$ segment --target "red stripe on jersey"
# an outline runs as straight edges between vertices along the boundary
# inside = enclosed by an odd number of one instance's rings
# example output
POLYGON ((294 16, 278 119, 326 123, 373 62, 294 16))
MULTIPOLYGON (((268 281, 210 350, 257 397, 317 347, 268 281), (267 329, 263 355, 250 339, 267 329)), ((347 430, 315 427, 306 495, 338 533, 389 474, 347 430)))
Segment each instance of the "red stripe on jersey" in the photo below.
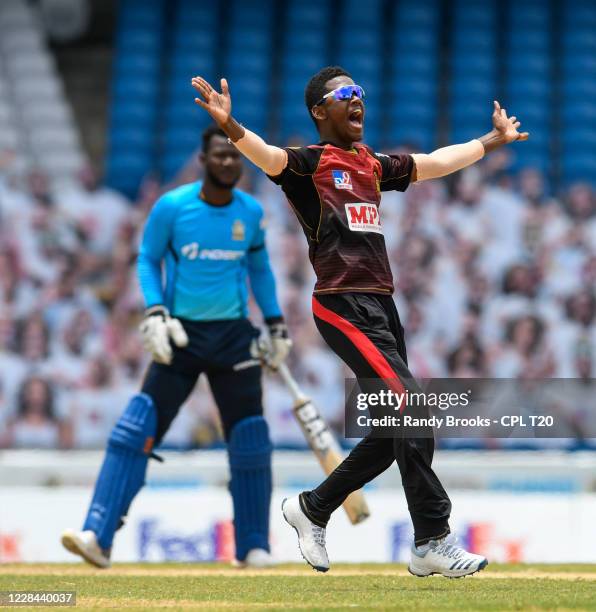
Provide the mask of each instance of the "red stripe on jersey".
POLYGON ((312 307, 314 315, 320 319, 328 323, 340 331, 350 340, 381 379, 389 380, 389 386, 397 393, 405 393, 405 389, 398 376, 382 353, 366 335, 349 321, 331 310, 325 307, 313 296, 312 301, 312 307))

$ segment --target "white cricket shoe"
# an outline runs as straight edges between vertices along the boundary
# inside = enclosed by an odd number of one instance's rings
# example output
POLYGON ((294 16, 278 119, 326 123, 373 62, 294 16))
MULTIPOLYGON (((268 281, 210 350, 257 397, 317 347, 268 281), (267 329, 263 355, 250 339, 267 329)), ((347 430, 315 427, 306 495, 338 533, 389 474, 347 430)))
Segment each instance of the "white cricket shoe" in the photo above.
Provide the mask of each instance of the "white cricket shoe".
POLYGON ((457 578, 473 574, 483 569, 489 564, 485 557, 468 552, 461 547, 456 545, 456 537, 447 537, 437 540, 431 540, 428 544, 418 547, 412 545, 410 563, 408 569, 411 574, 421 577, 429 576, 433 574, 440 574, 446 577, 457 578))
POLYGON ((233 560, 233 567, 242 568, 267 568, 275 565, 276 563, 271 554, 266 550, 259 548, 254 548, 249 551, 244 561, 233 560))
POLYGON ((299 496, 284 499, 282 503, 282 513, 287 523, 294 528, 298 536, 299 547, 302 555, 306 562, 316 570, 322 572, 328 571, 329 567, 329 561, 325 545, 325 536, 326 532, 325 528, 318 526, 309 519, 302 510, 299 500, 299 496))
POLYGON ((61 539, 62 545, 71 553, 81 556, 84 560, 98 568, 109 568, 111 564, 108 551, 101 549, 97 541, 96 535, 93 531, 87 530, 78 532, 71 529, 68 529, 63 532, 61 539))

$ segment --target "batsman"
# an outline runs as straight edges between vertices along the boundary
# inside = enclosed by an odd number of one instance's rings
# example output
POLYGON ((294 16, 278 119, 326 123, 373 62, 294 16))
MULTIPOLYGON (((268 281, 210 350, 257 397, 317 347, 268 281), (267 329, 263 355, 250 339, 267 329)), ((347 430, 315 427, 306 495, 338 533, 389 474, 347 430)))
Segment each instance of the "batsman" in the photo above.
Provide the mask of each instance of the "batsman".
POLYGON ((276 287, 265 244, 263 209, 255 199, 235 187, 242 174, 241 155, 220 128, 213 126, 204 131, 201 158, 205 171, 205 180, 185 185, 164 194, 155 204, 147 220, 138 257, 138 275, 147 308, 140 329, 144 344, 153 357, 140 392, 132 397, 109 437, 106 453, 82 530, 66 530, 61 542, 71 552, 100 568, 109 567, 114 534, 124 523, 129 507, 144 483, 148 461, 194 387, 201 372, 205 374, 218 407, 228 452, 237 562, 242 566, 263 567, 271 564, 269 540, 269 514, 272 485, 271 464, 272 446, 263 413, 260 364, 258 349, 259 330, 247 319, 248 284, 264 318, 269 330, 268 364, 276 368, 286 359, 291 345, 276 296, 276 287))

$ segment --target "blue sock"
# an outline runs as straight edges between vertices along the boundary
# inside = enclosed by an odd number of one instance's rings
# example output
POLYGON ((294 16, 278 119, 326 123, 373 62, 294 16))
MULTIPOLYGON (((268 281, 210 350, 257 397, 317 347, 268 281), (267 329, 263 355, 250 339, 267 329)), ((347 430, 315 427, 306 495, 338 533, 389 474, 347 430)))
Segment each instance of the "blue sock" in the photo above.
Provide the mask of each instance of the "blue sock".
POLYGON ((261 415, 247 418, 237 423, 232 430, 228 445, 228 450, 231 474, 230 490, 233 498, 235 539, 236 543, 236 558, 242 562, 252 548, 259 548, 269 551, 269 513, 272 488, 271 460, 272 450, 267 423, 261 415))
POLYGON ((135 496, 144 484, 147 464, 157 427, 157 414, 152 400, 147 394, 137 394, 130 401, 126 409, 115 426, 109 438, 105 458, 95 486, 95 492, 82 530, 91 530, 95 532, 101 549, 111 549, 114 534, 135 496))

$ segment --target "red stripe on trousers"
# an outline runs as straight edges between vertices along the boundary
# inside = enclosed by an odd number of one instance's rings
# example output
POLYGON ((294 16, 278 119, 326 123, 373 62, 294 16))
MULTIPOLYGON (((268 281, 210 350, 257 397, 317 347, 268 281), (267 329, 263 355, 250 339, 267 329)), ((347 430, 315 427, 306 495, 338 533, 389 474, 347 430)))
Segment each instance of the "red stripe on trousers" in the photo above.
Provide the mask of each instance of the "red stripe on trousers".
POLYGON ((328 323, 340 331, 351 341, 367 362, 371 366, 381 379, 387 379, 391 380, 390 386, 395 391, 401 393, 405 393, 405 389, 398 376, 381 352, 365 334, 350 322, 331 310, 325 307, 313 296, 312 301, 312 307, 314 315, 320 319, 328 323))

